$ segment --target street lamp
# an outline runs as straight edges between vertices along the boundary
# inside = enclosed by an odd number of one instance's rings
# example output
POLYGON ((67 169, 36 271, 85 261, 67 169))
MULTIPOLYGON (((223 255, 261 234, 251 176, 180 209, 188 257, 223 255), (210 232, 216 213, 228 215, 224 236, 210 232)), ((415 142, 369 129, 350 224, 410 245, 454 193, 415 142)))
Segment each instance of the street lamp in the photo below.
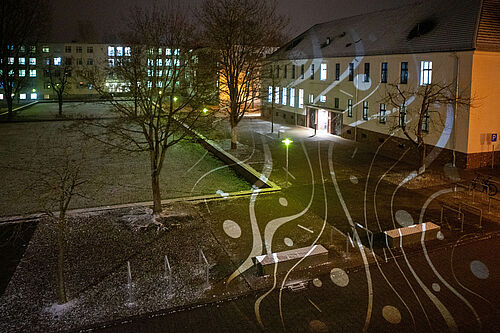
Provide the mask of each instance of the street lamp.
POLYGON ((285 144, 286 150, 286 179, 285 188, 287 188, 288 184, 288 172, 289 174, 288 167, 289 163, 288 162, 288 150, 289 146, 293 141, 287 138, 281 141, 285 144))
POLYGON ((205 108, 202 110, 205 115, 208 111, 208 110, 209 109, 205 108))

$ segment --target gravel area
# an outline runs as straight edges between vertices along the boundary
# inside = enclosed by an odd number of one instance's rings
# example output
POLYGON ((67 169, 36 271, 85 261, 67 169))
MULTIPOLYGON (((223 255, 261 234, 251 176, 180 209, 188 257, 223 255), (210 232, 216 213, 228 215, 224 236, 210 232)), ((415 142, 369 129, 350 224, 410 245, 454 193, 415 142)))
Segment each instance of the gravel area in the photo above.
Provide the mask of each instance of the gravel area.
POLYGON ((156 227, 140 228, 132 226, 130 222, 143 220, 149 211, 139 208, 74 217, 70 219, 66 263, 66 284, 70 301, 63 306, 55 304, 57 299, 55 286, 56 262, 55 228, 48 219, 41 221, 13 277, 0 301, 0 332, 44 332, 73 329, 92 324, 211 299, 217 295, 235 295, 249 290, 244 282, 233 283, 226 289, 225 280, 234 268, 226 254, 212 234, 208 225, 198 211, 203 208, 194 204, 178 203, 165 210, 167 229, 158 231, 156 227), (198 261, 201 246, 210 265, 209 286, 205 282, 205 274, 198 261), (168 255, 172 271, 172 279, 165 278, 164 255, 168 255), (128 287, 127 260, 131 264, 132 288, 128 287))

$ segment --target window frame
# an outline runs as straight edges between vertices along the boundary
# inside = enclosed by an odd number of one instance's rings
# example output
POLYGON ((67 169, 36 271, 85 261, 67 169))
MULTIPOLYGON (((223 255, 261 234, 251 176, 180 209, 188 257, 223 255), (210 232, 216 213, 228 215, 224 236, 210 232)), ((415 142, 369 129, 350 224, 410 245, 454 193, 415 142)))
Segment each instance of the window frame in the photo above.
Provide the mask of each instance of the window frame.
POLYGON ((370 80, 370 64, 369 62, 365 62, 364 65, 364 82, 369 82, 370 80))
POLYGON ((408 82, 408 78, 409 74, 408 69, 408 62, 401 62, 401 67, 400 80, 400 84, 407 84, 408 82))
POLYGON ((348 81, 354 81, 354 63, 349 63, 349 74, 348 81))
POLYGON ((353 116, 353 101, 352 99, 348 99, 347 116, 350 118, 354 117, 353 116))
POLYGON ((388 73, 388 63, 386 62, 382 62, 381 65, 381 83, 387 83, 388 73))
POLYGON ((368 120, 369 114, 369 105, 368 101, 363 101, 363 112, 362 119, 364 120, 368 120))
POLYGON ((380 105, 379 112, 379 123, 384 124, 386 124, 387 117, 386 114, 386 107, 385 103, 381 103, 380 105))
POLYGON ((327 79, 327 63, 321 63, 320 68, 320 80, 322 81, 326 81, 327 79))

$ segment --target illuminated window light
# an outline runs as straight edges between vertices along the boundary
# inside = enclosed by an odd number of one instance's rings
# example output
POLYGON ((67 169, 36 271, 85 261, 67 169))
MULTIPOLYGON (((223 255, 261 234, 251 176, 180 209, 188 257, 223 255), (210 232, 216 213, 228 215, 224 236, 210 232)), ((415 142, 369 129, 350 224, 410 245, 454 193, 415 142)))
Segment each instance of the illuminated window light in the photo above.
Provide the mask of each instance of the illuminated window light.
POLYGON ((25 77, 26 73, 27 72, 23 69, 21 70, 19 70, 19 77, 25 77))
POLYGON ((37 93, 31 93, 30 97, 32 101, 33 100, 36 100, 38 98, 37 93))
POLYGON ((19 58, 18 61, 19 65, 25 65, 25 58, 23 57, 19 58))
POLYGON ((326 101, 326 96, 322 95, 320 97, 320 102, 321 102, 325 103, 326 101))
POLYGON ((420 68, 420 85, 428 85, 432 83, 432 61, 421 61, 420 68))
POLYGON ((272 98, 273 90, 272 86, 269 86, 268 89, 268 102, 271 103, 272 103, 272 98))
POLYGON ((112 46, 108 46, 108 56, 114 56, 115 54, 115 48, 112 46))
POLYGON ((321 64, 320 69, 320 80, 325 81, 327 78, 327 64, 321 64))
POLYGON ((116 48, 116 55, 119 56, 123 56, 123 47, 119 46, 117 47, 116 48))
POLYGON ((295 88, 290 88, 290 107, 295 107, 295 88))
POLYGON ((56 66, 60 66, 61 64, 61 57, 55 57, 53 60, 53 64, 56 66))
POLYGON ((299 99, 298 103, 298 107, 302 109, 304 108, 304 91, 303 89, 299 89, 298 98, 299 99))
POLYGON ((36 58, 29 58, 29 65, 36 65, 36 58))
POLYGON ((36 77, 37 75, 37 71, 34 69, 32 69, 29 71, 30 77, 36 77))
POLYGON ((282 91, 282 105, 286 105, 287 103, 287 88, 284 87, 282 91))
POLYGON ((19 95, 19 99, 21 100, 25 100, 26 99, 26 95, 27 94, 23 93, 19 95))

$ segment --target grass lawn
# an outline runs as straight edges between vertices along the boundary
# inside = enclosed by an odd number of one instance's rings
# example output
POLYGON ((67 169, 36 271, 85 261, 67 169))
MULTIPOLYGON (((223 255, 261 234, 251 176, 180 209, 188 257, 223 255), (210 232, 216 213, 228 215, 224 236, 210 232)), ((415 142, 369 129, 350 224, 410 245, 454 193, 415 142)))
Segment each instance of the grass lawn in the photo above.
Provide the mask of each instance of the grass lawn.
MULTIPOLYGON (((41 194, 30 185, 39 177, 39 171, 55 163, 63 147, 68 147, 77 155, 86 145, 84 167, 81 175, 89 181, 80 189, 88 198, 76 198, 70 208, 90 207, 152 200, 149 159, 149 155, 145 153, 130 154, 125 152, 109 151, 108 145, 87 138, 79 132, 71 129, 72 121, 27 121, 24 122, 0 123, 0 168, 2 175, 0 179, 0 216, 23 214, 38 212, 43 209, 38 199, 41 194)), ((165 163, 160 178, 163 199, 206 194, 215 194, 219 191, 230 192, 249 189, 250 185, 199 145, 188 141, 184 141, 168 150, 165 163)), ((90 116, 107 113, 107 107, 100 103, 68 103, 65 108, 65 114, 85 114, 90 116)), ((57 104, 40 103, 19 113, 19 117, 34 118, 41 120, 45 117, 52 119, 57 111, 57 104)))

